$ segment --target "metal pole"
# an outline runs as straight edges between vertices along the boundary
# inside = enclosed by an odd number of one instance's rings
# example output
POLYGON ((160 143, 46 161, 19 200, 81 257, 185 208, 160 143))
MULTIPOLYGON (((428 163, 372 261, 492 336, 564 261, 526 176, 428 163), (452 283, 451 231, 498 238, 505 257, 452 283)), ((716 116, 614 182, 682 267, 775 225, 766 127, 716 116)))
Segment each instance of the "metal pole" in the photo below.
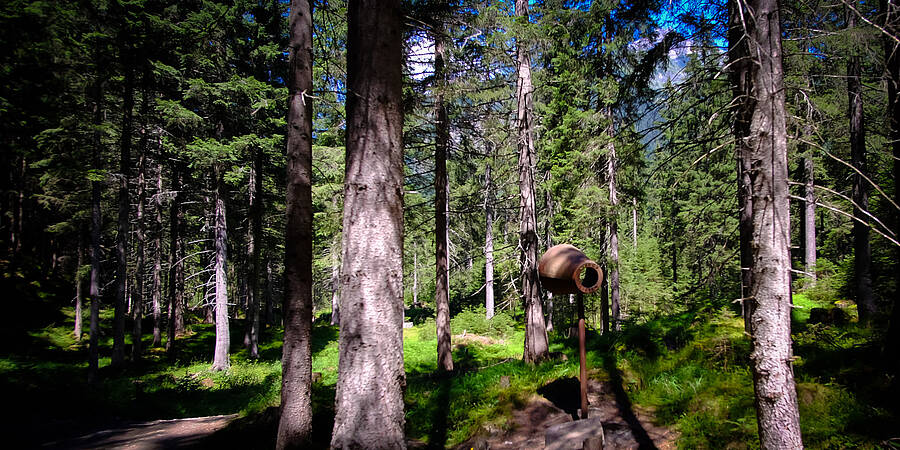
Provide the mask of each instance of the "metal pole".
POLYGON ((579 352, 580 372, 580 385, 581 407, 581 418, 585 420, 588 416, 587 381, 586 354, 586 336, 584 306, 583 293, 577 293, 578 313, 579 352))

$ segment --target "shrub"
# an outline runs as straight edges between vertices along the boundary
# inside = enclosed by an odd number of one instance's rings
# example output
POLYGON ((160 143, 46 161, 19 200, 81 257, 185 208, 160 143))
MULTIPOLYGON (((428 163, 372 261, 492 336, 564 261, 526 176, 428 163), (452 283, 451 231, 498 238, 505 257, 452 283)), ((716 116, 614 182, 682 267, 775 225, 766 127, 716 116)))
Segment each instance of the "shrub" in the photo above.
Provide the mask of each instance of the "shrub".
POLYGON ((808 298, 811 302, 821 305, 832 304, 840 298, 841 292, 848 283, 848 280, 852 278, 852 267, 845 262, 841 264, 835 264, 823 259, 819 259, 816 266, 817 280, 815 286, 802 291, 808 298))
POLYGON ((486 309, 482 306, 471 309, 463 310, 451 319, 451 330, 453 334, 461 334, 463 331, 479 335, 503 338, 511 334, 514 330, 514 321, 506 312, 499 312, 490 320, 486 319, 486 309))
POLYGON ((429 318, 434 318, 434 309, 428 306, 408 306, 405 312, 406 319, 407 318, 416 325, 422 324, 429 318))

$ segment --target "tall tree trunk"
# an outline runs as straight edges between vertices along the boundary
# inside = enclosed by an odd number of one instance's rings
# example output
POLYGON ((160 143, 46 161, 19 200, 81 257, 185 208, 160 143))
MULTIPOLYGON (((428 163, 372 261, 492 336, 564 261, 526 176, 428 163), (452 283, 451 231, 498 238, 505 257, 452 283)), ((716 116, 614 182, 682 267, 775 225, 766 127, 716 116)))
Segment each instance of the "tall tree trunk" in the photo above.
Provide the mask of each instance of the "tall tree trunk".
MULTIPOLYGON (((101 226, 101 182, 94 179, 91 183, 91 266, 89 294, 91 298, 88 379, 90 384, 95 381, 99 365, 99 325, 101 270, 101 226)), ((98 171, 102 170, 102 132, 101 127, 103 119, 102 103, 103 93, 103 83, 99 74, 97 73, 93 88, 93 146, 93 168, 98 171)))
POLYGON ((607 110, 607 116, 610 120, 608 135, 610 139, 608 146, 607 169, 607 177, 610 203, 609 232, 609 238, 608 247, 609 253, 608 266, 611 315, 611 328, 617 331, 621 329, 619 270, 619 254, 617 218, 618 214, 617 183, 616 177, 617 163, 615 144, 612 140, 614 136, 614 126, 611 113, 607 110))
POLYGON ((807 287, 814 287, 816 283, 816 241, 815 218, 815 205, 816 199, 814 189, 814 166, 813 159, 811 154, 806 154, 803 159, 803 163, 805 199, 803 211, 804 258, 804 268, 806 273, 807 287))
POLYGON ((266 273, 265 296, 266 305, 265 312, 265 325, 275 325, 274 295, 273 291, 274 285, 274 280, 272 264, 272 260, 270 258, 266 263, 266 273))
POLYGON ((734 63, 735 99, 739 113, 736 128, 736 137, 742 162, 754 170, 745 174, 750 179, 751 231, 751 282, 748 293, 754 304, 749 316, 752 350, 751 354, 759 432, 761 447, 785 449, 802 448, 795 383, 793 378, 790 327, 790 226, 788 197, 787 150, 779 8, 776 0, 753 0, 742 4, 730 3, 731 22, 729 31, 730 59, 734 63))
POLYGON ((493 200, 491 180, 491 167, 488 163, 485 168, 485 218, 486 222, 485 235, 485 296, 486 318, 491 319, 495 313, 494 282, 494 260, 493 229, 493 200))
POLYGON ((228 370, 230 366, 229 350, 230 346, 230 335, 228 315, 228 297, 226 272, 227 256, 227 238, 225 198, 227 194, 224 178, 224 167, 218 165, 215 169, 216 184, 215 207, 214 219, 215 223, 215 237, 214 241, 215 247, 214 267, 215 299, 215 342, 214 357, 211 370, 216 371, 228 370))
POLYGON ((131 169, 131 146, 133 122, 134 90, 134 77, 128 49, 122 51, 127 53, 123 58, 124 76, 123 111, 120 135, 120 173, 118 199, 118 221, 116 247, 117 259, 117 270, 116 274, 117 292, 114 313, 114 324, 113 347, 111 362, 111 366, 118 366, 124 363, 125 353, 125 326, 128 261, 127 257, 128 245, 130 196, 129 195, 129 181, 131 169))
MULTIPOLYGON (((853 51, 848 60, 847 73, 849 104, 851 163, 856 170, 853 175, 852 198, 854 202, 854 216, 865 222, 868 208, 868 187, 863 175, 867 174, 862 89, 860 74, 860 58, 857 51, 853 51)), ((855 282, 856 299, 860 323, 869 326, 873 320, 876 310, 872 287, 871 268, 871 250, 868 224, 858 220, 853 222, 855 282)), ((848 29, 856 28, 856 12, 848 9, 848 29)))
MULTIPOLYGON (((890 122, 890 135, 893 158, 893 175, 895 184, 894 195, 895 203, 900 205, 900 52, 900 45, 891 38, 900 35, 900 7, 897 0, 883 0, 881 9, 885 14, 885 29, 892 35, 883 37, 885 56, 885 63, 889 77, 887 81, 888 87, 888 114, 890 122)), ((900 373, 900 247, 895 247, 895 289, 892 313, 884 347, 887 351, 888 356, 887 360, 892 362, 894 374, 900 373)), ((900 236, 900 210, 893 209, 895 235, 900 236)))
POLYGON ((160 347, 162 340, 161 320, 162 318, 161 308, 162 300, 162 256, 164 251, 162 242, 163 224, 163 205, 162 201, 163 185, 162 179, 163 169, 161 160, 157 167, 156 190, 154 210, 155 210, 154 249, 152 292, 153 324, 153 347, 160 347))
POLYGON ((751 329, 750 319, 757 301, 749 294, 752 283, 752 218, 753 204, 750 159, 748 155, 751 150, 745 138, 751 134, 751 124, 757 101, 752 90, 754 86, 750 44, 744 38, 747 31, 743 22, 741 9, 745 4, 737 5, 743 0, 730 0, 729 53, 730 64, 732 68, 730 76, 735 98, 739 100, 735 105, 733 130, 735 135, 737 151, 737 184, 739 215, 739 240, 742 314, 745 325, 745 331, 749 333, 751 329))
POLYGON ((16 191, 12 193, 12 210, 11 233, 10 242, 12 251, 13 261, 17 261, 22 249, 22 244, 25 216, 24 210, 26 182, 27 178, 27 160, 25 156, 21 156, 18 160, 16 175, 14 175, 14 182, 16 191))
POLYGON ((413 249, 413 255, 414 259, 413 264, 413 286, 412 290, 413 298, 413 305, 419 308, 418 291, 418 265, 417 250, 415 246, 413 249))
POLYGON ((249 346, 249 355, 251 359, 257 359, 259 355, 258 347, 260 324, 260 300, 259 283, 260 271, 259 267, 262 227, 262 216, 261 193, 262 181, 261 177, 262 169, 262 151, 257 148, 254 152, 254 161, 250 173, 250 181, 248 189, 250 204, 250 228, 248 234, 248 253, 250 257, 250 270, 247 289, 248 303, 249 310, 247 316, 247 334, 249 346))
POLYGON ((138 195, 136 215, 137 226, 135 236, 137 245, 136 252, 136 272, 134 288, 132 292, 134 306, 133 313, 134 319, 132 333, 132 361, 137 361, 141 358, 142 348, 142 328, 143 306, 145 239, 144 206, 146 199, 145 181, 146 163, 146 145, 145 138, 142 132, 139 158, 137 183, 138 195))
POLYGON ((553 329, 553 311, 554 307, 553 298, 553 294, 548 291, 547 294, 547 302, 546 319, 545 324, 547 332, 550 333, 553 329))
POLYGON ((403 361, 402 330, 403 314, 403 155, 402 135, 403 113, 401 79, 403 45, 400 1, 350 0, 348 7, 348 43, 347 47, 348 91, 346 106, 347 127, 343 225, 342 312, 335 423, 331 444, 333 448, 370 448, 405 449, 403 391, 406 383, 403 361))
POLYGON ((633 242, 633 249, 637 249, 638 228, 637 225, 637 198, 632 198, 632 228, 633 234, 632 232, 633 242))
POLYGON ((439 26, 433 36, 435 43, 434 65, 436 84, 436 124, 435 157, 435 202, 436 282, 435 286, 436 326, 438 359, 437 364, 438 370, 453 371, 451 346, 449 307, 448 225, 448 198, 447 147, 449 136, 449 126, 446 108, 443 97, 443 90, 445 86, 444 61, 444 42, 441 35, 442 30, 439 26))
MULTIPOLYGON (((517 139, 520 198, 520 239, 523 252, 522 258, 523 268, 523 288, 526 328, 523 358, 527 363, 535 363, 549 357, 549 348, 540 293, 538 269, 538 240, 536 226, 535 197, 534 178, 533 173, 536 162, 533 138, 534 115, 533 108, 533 88, 530 64, 530 56, 525 44, 519 39, 516 44, 518 72, 517 87, 517 139)), ((528 20, 528 0, 515 0, 515 14, 528 20)))
MULTIPOLYGON (((312 4, 306 0, 292 0, 290 8, 290 41, 289 102, 287 140, 287 183, 283 314, 285 331, 282 363, 283 371, 280 421, 277 436, 277 449, 308 447, 312 431, 312 417, 311 394, 312 367, 310 341, 312 322, 312 223, 313 219, 311 185, 312 159, 312 75, 313 56, 312 35, 312 4)), ((340 365, 344 365, 343 332, 340 365)))
POLYGON ((674 195, 673 195, 670 203, 671 209, 669 218, 671 229, 676 231, 669 236, 669 243, 671 254, 672 285, 674 294, 678 292, 678 252, 680 247, 678 244, 678 227, 673 225, 679 223, 678 220, 679 209, 674 195))
POLYGON ((181 225, 183 213, 181 206, 182 196, 182 173, 184 169, 176 160, 173 170, 172 179, 172 190, 176 193, 171 203, 169 212, 170 230, 169 279, 169 295, 168 318, 166 350, 170 356, 174 355, 175 349, 175 338, 184 334, 183 307, 183 255, 184 251, 181 233, 181 225))
POLYGON ((84 241, 83 232, 79 230, 77 257, 77 262, 74 279, 76 291, 75 300, 76 300, 75 311, 74 336, 77 341, 80 341, 82 337, 83 321, 83 279, 81 269, 84 263, 84 241))
MULTIPOLYGON (((601 325, 601 334, 608 334, 610 330, 609 303, 609 286, 608 277, 605 276, 601 284, 600 293, 601 298, 600 305, 601 319, 600 317, 601 325)), ((608 273, 607 267, 603 267, 600 269, 607 273, 608 273)))
MULTIPOLYGON (((807 288, 813 288, 816 283, 816 260, 817 252, 816 246, 815 207, 816 198, 815 193, 813 152, 808 144, 801 142, 799 152, 802 156, 802 167, 804 183, 804 203, 802 217, 802 225, 803 247, 805 279, 807 288)), ((802 126, 802 131, 805 138, 811 137, 813 133, 813 109, 807 101, 806 109, 806 121, 802 126)), ((812 83, 807 75, 806 80, 806 88, 811 89, 812 83)))
POLYGON ((339 255, 340 251, 340 242, 336 235, 331 248, 331 259, 332 269, 330 284, 332 291, 331 305, 332 309, 330 324, 334 326, 340 324, 340 259, 339 255))

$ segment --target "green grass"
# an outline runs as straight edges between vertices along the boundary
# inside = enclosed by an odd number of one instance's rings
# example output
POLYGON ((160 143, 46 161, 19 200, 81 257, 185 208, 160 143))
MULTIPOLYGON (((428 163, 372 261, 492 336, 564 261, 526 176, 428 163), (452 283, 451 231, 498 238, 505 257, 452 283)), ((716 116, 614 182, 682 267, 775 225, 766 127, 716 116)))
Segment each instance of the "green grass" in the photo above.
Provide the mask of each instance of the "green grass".
MULTIPOLYGON (((192 323, 188 335, 177 341, 177 357, 171 360, 146 337, 144 360, 121 369, 110 368, 111 311, 102 312, 100 382, 90 387, 86 382, 87 335, 79 342, 71 335, 74 314, 71 307, 48 313, 45 321, 16 333, 9 330, 0 358, 0 393, 8 405, 15 405, 18 420, 10 426, 33 427, 40 423, 76 419, 101 424, 120 419, 154 419, 237 413, 245 417, 240 433, 272 435, 273 412, 280 401, 282 330, 270 328, 261 339, 259 361, 250 360, 243 346, 242 320, 232 321, 232 368, 227 372, 209 372, 214 340, 213 325, 192 323)), ((603 336, 589 335, 588 363, 594 377, 621 387, 635 405, 653 410, 659 423, 679 431, 680 448, 755 448, 758 444, 748 341, 740 318, 726 310, 713 313, 675 315, 627 327, 622 333, 603 336)), ((513 411, 527 404, 541 386, 558 379, 577 376, 576 341, 551 334, 551 351, 568 355, 568 361, 556 359, 532 367, 521 362, 524 331, 513 322, 492 327, 472 313, 454 321, 454 333, 466 330, 466 338, 454 337, 454 373, 436 375, 436 341, 432 319, 404 331, 404 361, 407 374, 406 405, 407 436, 434 446, 455 446, 483 432, 505 430, 513 411), (473 328, 491 335, 472 335, 473 328), (501 377, 509 377, 509 385, 501 384, 501 377)), ((794 314, 795 368, 804 442, 808 448, 878 447, 891 438, 898 418, 886 395, 890 382, 878 369, 878 336, 853 324, 842 327, 806 324, 809 308, 833 304, 796 295, 794 314)), ((313 371, 323 374, 312 390, 318 443, 327 445, 331 426, 338 361, 338 329, 321 320, 314 325, 312 339, 313 371)), ((39 435, 45 438, 55 432, 51 430, 39 435)))
MULTIPOLYGON (((666 323, 647 325, 658 333, 676 328, 690 337, 683 347, 668 350, 661 342, 650 353, 634 343, 647 339, 640 328, 627 331, 617 343, 619 353, 618 366, 625 376, 627 389, 635 404, 652 407, 660 423, 676 428, 680 433, 679 446, 686 448, 758 448, 758 440, 752 376, 749 365, 749 340, 744 336, 742 319, 724 309, 713 317, 688 321, 666 318, 666 323)), ((853 324, 844 327, 806 326, 809 310, 795 309, 795 368, 803 438, 806 448, 879 448, 896 433, 897 415, 888 409, 885 393, 890 392, 889 380, 878 368, 878 354, 871 344, 874 338, 870 331, 860 330, 853 324)), ((795 296, 795 304, 807 307, 821 307, 802 296, 795 296)))

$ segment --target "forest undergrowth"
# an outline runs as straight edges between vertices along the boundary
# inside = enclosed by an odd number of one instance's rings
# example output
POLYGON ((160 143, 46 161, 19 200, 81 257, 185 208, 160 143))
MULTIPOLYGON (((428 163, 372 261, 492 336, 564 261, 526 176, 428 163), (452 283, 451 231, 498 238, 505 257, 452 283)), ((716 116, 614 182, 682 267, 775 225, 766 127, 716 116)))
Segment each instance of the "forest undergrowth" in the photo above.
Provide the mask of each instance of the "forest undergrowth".
MULTIPOLYGON (((281 382, 281 328, 269 328, 262 337, 259 360, 251 360, 242 345, 243 326, 232 326, 232 368, 226 372, 209 372, 215 326, 201 323, 190 323, 188 335, 178 339, 175 359, 169 359, 162 348, 152 348, 149 335, 143 345, 149 349, 142 361, 122 369, 109 369, 112 320, 102 320, 100 383, 86 384, 87 336, 78 343, 71 334, 75 311, 69 307, 47 314, 45 300, 28 301, 45 318, 8 327, 0 356, 0 393, 8 405, 15 405, 17 418, 4 424, 32 445, 128 421, 238 413, 242 417, 211 440, 241 441, 264 447, 274 441, 281 382)), ((671 427, 680 434, 678 445, 684 448, 753 448, 758 445, 748 341, 741 319, 726 307, 665 316, 640 324, 627 324, 621 333, 602 336, 589 332, 588 359, 592 378, 621 382, 634 405, 653 412, 659 425, 671 427)), ((407 439, 431 446, 455 446, 480 434, 506 431, 512 413, 532 400, 541 386, 558 379, 578 376, 576 340, 552 332, 553 359, 533 367, 521 362, 523 331, 514 318, 502 312, 492 321, 483 320, 482 310, 457 313, 452 322, 455 372, 436 374, 434 320, 427 319, 404 331, 404 357, 407 375, 406 402, 407 439)), ((804 442, 808 448, 900 448, 897 431, 896 395, 889 395, 891 382, 880 368, 879 337, 851 322, 843 325, 810 323, 811 308, 834 307, 834 299, 798 294, 794 296, 793 332, 797 386, 804 442)), ((338 367, 338 328, 329 325, 327 311, 318 317, 312 336, 316 441, 327 447, 333 416, 333 399, 338 367)), ((103 310, 103 318, 110 319, 113 311, 103 310)), ((853 305, 848 305, 848 317, 854 318, 853 305)))

